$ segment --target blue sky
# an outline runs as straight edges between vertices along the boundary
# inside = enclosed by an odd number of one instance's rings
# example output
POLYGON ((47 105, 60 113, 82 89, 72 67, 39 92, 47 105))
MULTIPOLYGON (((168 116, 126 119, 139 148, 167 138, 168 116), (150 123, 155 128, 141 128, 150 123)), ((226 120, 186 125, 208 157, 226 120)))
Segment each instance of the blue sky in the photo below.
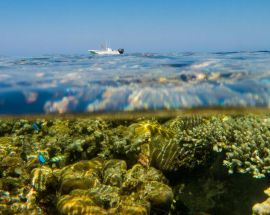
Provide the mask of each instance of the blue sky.
POLYGON ((129 52, 160 52, 183 51, 222 51, 245 50, 260 50, 270 49, 270 0, 264 0, 137 0, 48 0, 44 1, 34 0, 18 0, 6 1, 2 0, 0 4, 0 55, 36 55, 54 53, 85 53, 88 48, 99 48, 100 43, 109 39, 113 48, 123 47, 129 52))

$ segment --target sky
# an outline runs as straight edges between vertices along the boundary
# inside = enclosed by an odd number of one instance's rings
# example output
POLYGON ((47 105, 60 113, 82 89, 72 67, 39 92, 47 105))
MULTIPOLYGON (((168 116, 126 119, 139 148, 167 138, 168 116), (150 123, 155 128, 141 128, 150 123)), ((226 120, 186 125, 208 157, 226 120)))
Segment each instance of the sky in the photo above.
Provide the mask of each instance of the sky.
POLYGON ((60 53, 67 54, 85 54, 88 49, 98 49, 103 41, 110 41, 112 48, 124 48, 128 52, 171 52, 194 51, 204 52, 221 51, 270 50, 270 0, 135 0, 48 0, 44 1, 34 0, 18 0, 6 1, 2 0, 0 4, 0 55, 36 55, 60 53))

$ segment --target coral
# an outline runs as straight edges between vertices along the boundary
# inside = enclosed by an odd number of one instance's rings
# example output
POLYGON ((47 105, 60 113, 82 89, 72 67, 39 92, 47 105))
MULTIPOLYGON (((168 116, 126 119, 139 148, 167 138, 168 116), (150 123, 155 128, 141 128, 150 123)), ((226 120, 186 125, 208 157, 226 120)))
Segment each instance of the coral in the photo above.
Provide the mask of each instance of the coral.
POLYGON ((106 209, 110 208, 114 208, 118 206, 120 202, 120 188, 108 185, 101 184, 94 187, 93 187, 88 190, 88 194, 93 200, 97 205, 101 206, 106 209))
POLYGON ((70 124, 69 120, 62 120, 58 119, 54 121, 52 126, 48 129, 50 135, 57 135, 57 136, 59 135, 66 136, 70 134, 71 132, 71 130, 69 126, 70 124))
POLYGON ((270 122, 268 117, 260 117, 251 115, 249 116, 239 116, 225 122, 230 127, 229 132, 226 138, 227 139, 226 144, 217 144, 216 151, 219 147, 219 151, 223 151, 226 153, 226 157, 224 161, 224 165, 229 169, 229 173, 239 172, 242 173, 248 173, 252 174, 256 178, 260 178, 265 177, 266 174, 270 173, 270 122))
POLYGON ((66 149, 67 151, 76 152, 83 152, 83 147, 85 143, 85 140, 81 139, 78 139, 76 140, 72 143, 67 146, 66 149))
POLYGON ((128 215, 146 215, 150 214, 150 212, 151 206, 149 202, 143 199, 134 198, 132 195, 126 198, 124 197, 117 211, 115 211, 119 213, 117 214, 123 215, 127 214, 128 215))
POLYGON ((157 121, 144 120, 136 123, 131 124, 129 127, 120 126, 113 132, 119 135, 116 138, 114 135, 112 142, 114 148, 114 152, 122 154, 137 153, 141 151, 140 146, 146 143, 150 143, 152 138, 157 135, 160 136, 169 137, 173 136, 173 133, 158 123, 157 121))
POLYGON ((108 123, 101 119, 95 119, 91 120, 82 118, 77 118, 77 119, 73 121, 71 128, 73 133, 86 134, 92 134, 97 131, 101 131, 105 130, 109 127, 108 124, 108 123))
POLYGON ((103 182, 108 185, 120 187, 122 185, 124 178, 124 176, 127 170, 127 166, 125 161, 113 159, 114 160, 109 160, 104 163, 103 172, 103 182))
POLYGON ((46 166, 41 166, 43 167, 36 168, 32 170, 32 177, 31 184, 37 192, 45 191, 46 189, 47 184, 50 183, 51 180, 53 180, 53 173, 52 169, 46 166))
POLYGON ((152 167, 146 168, 140 164, 135 164, 133 167, 126 172, 125 179, 122 185, 122 188, 125 190, 136 190, 138 186, 140 186, 143 182, 148 181, 156 181, 164 183, 168 183, 167 179, 165 177, 162 173, 162 172, 152 167))
POLYGON ((170 171, 175 169, 174 165, 178 155, 180 151, 180 149, 175 141, 171 141, 175 135, 173 131, 163 126, 154 120, 144 120, 132 124, 128 127, 120 126, 113 132, 119 135, 111 137, 112 147, 112 153, 117 154, 122 154, 126 155, 131 159, 138 160, 142 164, 146 166, 154 166, 162 170, 170 171))
POLYGON ((163 171, 170 171, 175 170, 178 168, 177 163, 179 156, 180 158, 181 148, 179 147, 178 140, 174 138, 167 139, 169 138, 165 138, 162 136, 157 136, 152 138, 151 142, 142 146, 142 150, 140 155, 139 156, 139 161, 143 164, 145 163, 151 166, 153 166, 163 171), (147 157, 147 161, 145 162, 141 162, 142 158, 144 161, 146 156, 147 157))
POLYGON ((177 133, 181 133, 184 130, 192 129, 192 128, 205 123, 206 121, 206 119, 200 116, 198 116, 194 115, 196 116, 184 117, 177 117, 171 120, 170 120, 163 125, 172 130, 177 131, 177 133))
POLYGON ((2 161, 0 167, 2 170, 2 175, 5 176, 19 177, 22 173, 23 166, 23 162, 21 158, 17 157, 6 156, 2 161))
POLYGON ((93 159, 95 160, 85 161, 81 161, 71 165, 64 167, 61 172, 60 179, 60 193, 63 194, 67 194, 73 190, 76 189, 88 189, 91 187, 95 187, 96 185, 101 183, 100 180, 101 171, 103 163, 102 161, 98 159, 93 159))
POLYGON ((98 214, 103 215, 101 214, 107 215, 107 214, 106 210, 96 205, 94 202, 84 190, 75 190, 70 193, 70 195, 64 195, 59 198, 57 205, 58 211, 60 211, 62 215, 63 214, 71 214, 75 215, 88 214, 98 214))
POLYGON ((208 161, 212 154, 212 149, 215 144, 222 142, 226 140, 225 138, 227 130, 224 129, 222 121, 219 118, 213 117, 209 118, 205 118, 204 120, 200 120, 201 123, 191 128, 184 130, 178 134, 179 138, 179 143, 181 150, 180 156, 178 159, 179 163, 178 164, 179 167, 184 167, 193 168, 200 165, 204 165, 208 161))
POLYGON ((224 190, 220 178, 213 180, 204 176, 203 180, 199 180, 196 188, 183 180, 188 172, 191 176, 194 172, 211 169, 211 163, 218 160, 217 170, 222 168, 223 177, 236 177, 227 174, 226 167, 230 174, 238 173, 249 174, 257 178, 268 177, 270 170, 270 121, 268 115, 237 115, 227 116, 220 115, 216 116, 205 116, 179 117, 166 121, 168 119, 150 120, 141 119, 134 121, 105 121, 101 119, 77 118, 59 119, 42 119, 28 120, 24 119, 0 120, 0 209, 7 214, 25 213, 29 211, 34 214, 54 214, 58 213, 69 214, 168 214, 173 201, 173 194, 164 173, 176 184, 185 184, 184 188, 178 187, 174 190, 181 191, 183 195, 177 195, 177 203, 181 202, 192 211, 208 211, 217 206, 216 202, 224 190), (38 160, 39 151, 44 157, 43 166, 38 160))
POLYGON ((141 121, 137 123, 132 124, 130 127, 130 128, 134 129, 134 133, 138 135, 139 136, 144 136, 150 138, 153 136, 160 135, 164 137, 169 137, 173 136, 173 132, 160 124, 156 121, 155 120, 149 121, 151 120, 147 120, 145 121, 141 121))
POLYGON ((141 146, 141 152, 139 155, 139 162, 147 166, 153 166, 163 171, 172 171, 178 170, 181 168, 188 168, 192 169, 197 166, 205 164, 210 157, 213 145, 221 139, 218 128, 220 128, 221 122, 215 118, 207 120, 199 117, 195 118, 195 117, 188 120, 177 118, 166 123, 162 126, 163 128, 156 131, 164 131, 162 132, 155 132, 147 142, 141 146))
POLYGON ((14 156, 18 151, 17 147, 14 144, 13 138, 10 136, 2 136, 4 137, 0 137, 0 158, 1 160, 5 158, 7 156, 14 156))
POLYGON ((54 157, 64 156, 65 158, 62 163, 62 165, 72 163, 82 159, 90 159, 96 156, 103 148, 102 142, 104 138, 104 132, 100 129, 106 129, 107 127, 106 123, 101 120, 97 120, 81 119, 79 118, 75 120, 64 121, 56 123, 52 126, 48 128, 49 132, 49 136, 44 139, 43 143, 50 148, 49 152, 51 160, 54 157))
POLYGON ((18 135, 24 134, 28 134, 33 132, 33 129, 30 121, 23 119, 21 119, 17 121, 16 120, 13 126, 13 128, 12 132, 17 134, 18 135))
POLYGON ((197 118, 191 118, 187 120, 184 118, 177 118, 166 123, 166 125, 177 133, 178 144, 181 149, 179 155, 174 161, 177 162, 176 166, 193 168, 204 163, 211 158, 212 151, 223 152, 225 155, 224 165, 228 168, 229 173, 239 172, 242 173, 249 173, 257 178, 266 177, 264 176, 270 172, 270 149, 270 122, 267 117, 250 115, 248 116, 226 116, 197 118))
POLYGON ((173 199, 173 195, 172 190, 169 186, 160 182, 154 181, 150 181, 148 182, 143 184, 140 188, 139 195, 140 195, 142 199, 148 200, 153 208, 159 208, 159 210, 164 209, 162 210, 168 211, 168 209, 170 209, 173 199))
POLYGON ((142 200, 136 200, 129 196, 123 196, 121 202, 119 198, 115 202, 115 195, 112 196, 113 192, 111 191, 112 187, 103 185, 100 187, 95 188, 95 190, 91 189, 90 191, 86 190, 75 190, 70 193, 70 195, 64 195, 59 198, 57 205, 58 210, 63 214, 72 214, 76 215, 85 214, 94 214, 115 215, 113 214, 125 215, 129 214, 140 215, 140 214, 145 215, 149 214, 150 206, 149 202, 142 200), (105 204, 106 208, 97 205, 98 203, 105 204), (101 196, 96 195, 92 195, 98 192, 101 192, 101 196), (111 208, 107 208, 111 205, 111 208))
POLYGON ((267 188, 264 192, 268 197, 265 201, 261 203, 257 203, 253 206, 252 211, 253 213, 251 214, 256 215, 266 215, 270 214, 270 188, 267 188))
POLYGON ((169 211, 173 198, 173 193, 171 188, 164 183, 168 182, 161 172, 151 167, 148 169, 139 164, 134 165, 131 169, 127 170, 127 166, 125 160, 110 159, 112 160, 102 161, 99 159, 93 159, 88 161, 81 161, 63 168, 60 174, 60 189, 59 191, 61 195, 58 200, 57 207, 61 214, 79 214, 83 211, 90 214, 90 211, 98 211, 95 213, 106 214, 149 214, 151 208, 155 211, 169 211))
POLYGON ((1 120, 0 118, 0 135, 6 134, 10 134, 12 130, 13 126, 13 121, 11 120, 1 120))
POLYGON ((4 137, 0 137, 0 144, 1 146, 5 145, 5 146, 10 144, 11 146, 12 144, 12 138, 8 136, 2 136, 4 137))
POLYGON ((36 204, 38 195, 38 192, 33 188, 31 189, 30 190, 26 196, 27 201, 26 204, 26 208, 24 210, 28 211, 26 212, 31 212, 31 214, 38 214, 42 213, 42 209, 36 204))

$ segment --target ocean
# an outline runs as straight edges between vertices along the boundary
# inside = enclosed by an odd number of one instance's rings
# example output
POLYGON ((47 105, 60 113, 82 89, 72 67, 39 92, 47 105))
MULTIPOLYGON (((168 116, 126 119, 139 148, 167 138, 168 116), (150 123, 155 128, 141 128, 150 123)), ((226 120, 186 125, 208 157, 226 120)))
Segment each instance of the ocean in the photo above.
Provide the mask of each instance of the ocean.
POLYGON ((0 57, 0 114, 31 114, 54 113, 81 113, 158 110, 173 110, 181 108, 208 107, 270 107, 270 52, 266 51, 252 52, 182 53, 156 54, 147 53, 129 54, 114 56, 68 55, 45 55, 37 57, 0 57))
POLYGON ((257 51, 256 52, 176 53, 161 54, 147 53, 137 53, 114 56, 80 55, 45 55, 34 57, 12 57, 0 56, 0 215, 27 214, 49 215, 53 214, 70 215, 231 215, 253 214, 260 215, 270 214, 270 78, 270 51, 257 51))

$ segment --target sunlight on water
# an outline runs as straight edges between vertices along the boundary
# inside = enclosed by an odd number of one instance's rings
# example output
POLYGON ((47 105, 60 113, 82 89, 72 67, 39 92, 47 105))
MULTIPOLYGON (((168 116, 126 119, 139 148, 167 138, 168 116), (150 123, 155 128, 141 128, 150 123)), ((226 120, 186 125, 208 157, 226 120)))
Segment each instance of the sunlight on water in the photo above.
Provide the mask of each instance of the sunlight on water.
POLYGON ((24 113, 22 114, 41 113, 100 112, 144 110, 160 110, 165 109, 169 110, 181 108, 218 106, 257 107, 270 107, 270 52, 223 52, 221 53, 183 53, 177 54, 173 53, 164 55, 156 54, 130 54, 122 56, 111 56, 103 57, 87 55, 51 55, 33 58, 20 58, 0 57, 0 113, 5 114, 24 113))
POLYGON ((214 214, 263 214, 269 207, 270 142, 270 52, 225 52, 219 53, 143 54, 104 57, 79 55, 57 55, 32 58, 16 58, 0 57, 0 214, 110 214, 165 214, 199 215, 214 214))

